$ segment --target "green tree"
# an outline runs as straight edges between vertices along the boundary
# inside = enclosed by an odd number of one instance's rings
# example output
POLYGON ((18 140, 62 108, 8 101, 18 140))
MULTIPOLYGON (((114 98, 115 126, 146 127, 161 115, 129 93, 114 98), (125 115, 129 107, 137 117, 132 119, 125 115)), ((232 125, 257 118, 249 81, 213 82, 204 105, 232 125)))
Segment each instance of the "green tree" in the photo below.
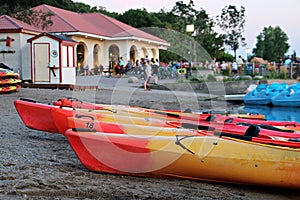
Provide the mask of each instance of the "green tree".
POLYGON ((224 39, 225 39, 224 35, 221 35, 214 31, 215 22, 209 16, 204 9, 196 10, 195 8, 194 1, 190 0, 188 4, 184 4, 183 1, 178 1, 174 7, 171 12, 178 18, 173 20, 173 26, 179 27, 177 30, 183 33, 185 32, 186 25, 190 24, 194 24, 195 29, 194 33, 185 33, 192 36, 195 40, 211 57, 215 57, 217 58, 221 56, 224 51, 224 39))
POLYGON ((223 54, 225 50, 224 45, 225 35, 217 33, 214 29, 215 24, 214 20, 210 18, 206 11, 202 9, 202 10, 198 11, 197 15, 196 15, 194 24, 196 29, 195 36, 194 36, 196 41, 210 54, 211 58, 216 58, 218 59, 223 54))
POLYGON ((229 53, 225 52, 223 52, 219 58, 217 60, 220 62, 224 61, 227 62, 231 62, 236 59, 235 58, 235 57, 229 53))
POLYGON ((15 1, 7 0, 1 0, 0 3, 0 15, 5 15, 3 14, 9 15, 13 14, 17 12, 23 11, 28 9, 42 4, 46 4, 52 6, 68 10, 80 13, 98 12, 97 11, 97 7, 92 7, 89 5, 83 3, 77 2, 74 3, 72 0, 13 0, 15 1))
POLYGON ((115 12, 110 12, 105 9, 107 8, 103 6, 99 6, 98 12, 99 12, 112 18, 117 19, 118 18, 120 14, 115 12))
POLYGON ((284 55, 288 50, 290 46, 288 43, 288 37, 286 33, 278 26, 274 27, 270 26, 268 27, 264 27, 263 31, 257 36, 257 41, 256 46, 253 50, 253 54, 258 57, 260 57, 266 60, 270 61, 274 61, 279 57, 284 57, 284 55))
POLYGON ((245 37, 243 35, 244 31, 245 19, 245 9, 242 5, 239 11, 236 7, 237 6, 235 6, 231 5, 227 6, 222 9, 221 16, 218 17, 218 23, 221 29, 226 33, 225 44, 226 44, 234 51, 234 55, 236 59, 236 52, 238 49, 240 45, 244 46, 246 45, 245 41, 245 37))
POLYGON ((11 16, 22 21, 26 23, 42 29, 43 30, 52 25, 53 23, 50 17, 54 15, 50 12, 44 12, 40 10, 38 11, 34 11, 29 9, 27 10, 23 10, 18 12, 14 14, 11 16))
POLYGON ((136 28, 159 26, 161 22, 160 21, 155 15, 155 14, 147 12, 148 11, 144 8, 142 9, 131 9, 125 12, 117 17, 117 20, 121 21, 136 28))
POLYGON ((9 15, 24 22, 40 28, 44 29, 52 25, 53 23, 51 19, 52 14, 49 12, 39 11, 35 11, 29 9, 42 4, 45 4, 72 11, 80 13, 97 12, 97 7, 92 7, 86 4, 80 3, 75 3, 71 0, 17 0, 13 1, 7 0, 2 0, 0 3, 0 15, 9 15))
POLYGON ((198 11, 194 9, 194 5, 195 7, 193 0, 190 0, 188 4, 183 3, 183 1, 178 1, 170 12, 177 16, 177 20, 173 22, 175 26, 179 27, 180 28, 179 31, 183 33, 184 33, 186 29, 186 25, 190 24, 194 24, 195 20, 195 17, 198 13, 198 11))

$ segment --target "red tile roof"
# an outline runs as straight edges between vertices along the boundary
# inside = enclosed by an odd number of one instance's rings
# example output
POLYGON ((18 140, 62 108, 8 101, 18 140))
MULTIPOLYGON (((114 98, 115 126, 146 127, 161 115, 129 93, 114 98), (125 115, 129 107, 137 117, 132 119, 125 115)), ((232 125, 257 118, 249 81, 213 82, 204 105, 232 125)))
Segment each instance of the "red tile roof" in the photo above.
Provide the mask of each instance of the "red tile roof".
POLYGON ((41 10, 45 12, 50 12, 54 14, 51 18, 53 25, 48 28, 44 31, 59 33, 64 32, 79 32, 101 36, 111 38, 121 37, 122 38, 136 38, 145 39, 154 41, 162 43, 167 43, 166 41, 145 32, 130 26, 115 19, 109 17, 100 13, 91 13, 81 14, 58 8, 44 4, 31 8, 34 10, 41 10))
POLYGON ((44 4, 32 8, 32 10, 40 10, 44 12, 50 12, 54 14, 54 16, 51 16, 51 20, 53 21, 53 25, 44 30, 44 31, 53 32, 83 32, 93 34, 101 35, 101 32, 95 27, 91 24, 87 22, 84 18, 82 18, 80 14, 66 10, 58 8, 44 4))
POLYGON ((142 38, 159 42, 166 43, 166 41, 153 35, 147 33, 143 31, 128 25, 115 19, 100 13, 87 13, 85 14, 81 14, 83 18, 84 18, 100 30, 107 36, 114 38, 117 37, 133 37, 142 38))
POLYGON ((70 38, 63 35, 53 34, 48 33, 44 32, 45 33, 42 33, 38 35, 27 40, 29 42, 31 42, 41 37, 46 36, 60 42, 62 42, 70 44, 74 44, 78 43, 77 41, 73 40, 70 38))
POLYGON ((1 17, 0 15, 0 31, 30 31, 40 33, 42 32, 42 30, 16 19, 6 15, 2 15, 1 17))

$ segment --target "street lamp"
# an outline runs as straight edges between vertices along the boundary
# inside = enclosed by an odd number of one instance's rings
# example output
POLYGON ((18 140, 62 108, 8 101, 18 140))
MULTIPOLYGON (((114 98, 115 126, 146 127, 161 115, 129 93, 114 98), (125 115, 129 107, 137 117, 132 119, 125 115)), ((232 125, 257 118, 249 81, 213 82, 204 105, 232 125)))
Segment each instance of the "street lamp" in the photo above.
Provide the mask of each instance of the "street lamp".
MULTIPOLYGON (((247 71, 249 73, 251 73, 247 70, 249 69, 248 64, 249 66, 248 61, 248 56, 250 53, 250 49, 248 48, 246 48, 246 68, 244 68, 244 72, 247 71)), ((253 69, 252 70, 253 72, 253 69)))
POLYGON ((186 32, 192 33, 193 31, 194 33, 194 25, 192 24, 188 24, 190 25, 186 25, 186 32))
MULTIPOLYGON (((190 51, 188 52, 190 56, 189 61, 189 66, 186 72, 186 79, 188 79, 188 76, 191 75, 191 71, 192 67, 191 64, 192 60, 192 56, 191 51, 193 46, 192 45, 192 41, 190 38, 190 51)), ((191 33, 193 33, 195 28, 194 29, 194 24, 190 24, 186 25, 186 32, 191 33)))
POLYGON ((246 63, 248 63, 248 54, 252 53, 251 52, 249 48, 246 48, 246 63))

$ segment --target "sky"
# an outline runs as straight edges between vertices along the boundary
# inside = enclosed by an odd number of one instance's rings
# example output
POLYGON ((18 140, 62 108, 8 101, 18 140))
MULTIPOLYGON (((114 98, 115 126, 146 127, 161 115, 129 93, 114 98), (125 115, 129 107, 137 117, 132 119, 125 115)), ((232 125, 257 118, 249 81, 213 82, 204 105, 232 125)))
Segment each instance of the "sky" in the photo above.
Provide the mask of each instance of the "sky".
MULTIPOLYGON (((222 8, 229 5, 234 5, 237 7, 244 6, 246 10, 245 36, 247 45, 239 49, 237 53, 246 58, 246 48, 252 49, 255 48, 256 41, 256 37, 262 32, 264 27, 273 26, 273 27, 278 26, 286 33, 289 39, 290 48, 288 54, 292 54, 296 50, 297 55, 300 56, 300 0, 247 0, 194 0, 195 8, 197 10, 203 9, 208 13, 211 18, 221 14, 222 8)), ((96 6, 102 6, 106 7, 107 11, 112 12, 124 13, 126 11, 130 9, 146 8, 148 12, 158 12, 162 9, 169 11, 173 8, 178 0, 77 0, 77 2, 81 2, 89 5, 93 7, 96 6)), ((185 4, 189 4, 189 0, 182 0, 185 4)))

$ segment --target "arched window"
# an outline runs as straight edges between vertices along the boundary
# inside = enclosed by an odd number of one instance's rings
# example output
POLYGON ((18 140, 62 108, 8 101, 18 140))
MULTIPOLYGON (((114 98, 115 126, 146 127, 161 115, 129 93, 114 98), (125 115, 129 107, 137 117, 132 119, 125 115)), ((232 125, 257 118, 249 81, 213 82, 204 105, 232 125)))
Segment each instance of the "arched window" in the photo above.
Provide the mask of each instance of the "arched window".
POLYGON ((100 46, 101 45, 98 44, 94 45, 93 53, 93 57, 94 65, 93 67, 98 67, 100 64, 100 46))

